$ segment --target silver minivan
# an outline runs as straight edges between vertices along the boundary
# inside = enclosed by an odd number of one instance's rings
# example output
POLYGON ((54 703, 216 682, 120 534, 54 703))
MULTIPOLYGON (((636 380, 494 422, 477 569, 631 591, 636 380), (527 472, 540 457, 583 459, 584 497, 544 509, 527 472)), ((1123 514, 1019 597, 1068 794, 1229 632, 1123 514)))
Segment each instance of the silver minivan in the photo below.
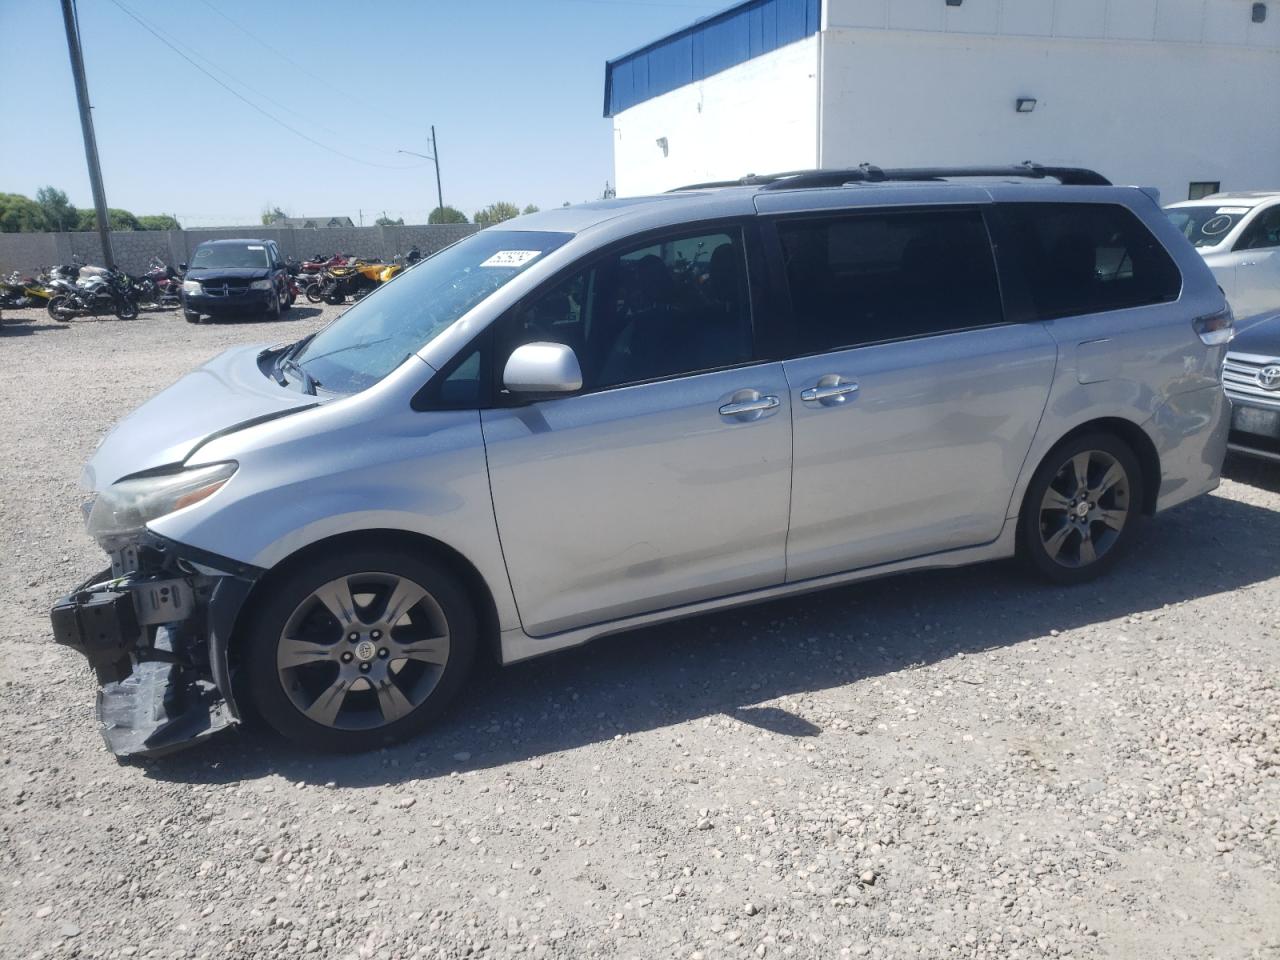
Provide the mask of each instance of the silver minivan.
POLYGON ((313 335, 290 345, 233 348, 157 395, 106 435, 82 476, 93 497, 87 525, 112 562, 51 610, 55 639, 86 654, 102 685, 97 707, 109 747, 119 755, 163 753, 236 723, 249 707, 285 736, 317 748, 368 749, 421 731, 461 688, 476 657, 488 651, 505 665, 645 624, 909 570, 1019 556, 1048 580, 1071 585, 1098 575, 1118 558, 1138 521, 1216 487, 1230 420, 1219 376, 1233 318, 1207 266, 1144 189, 1114 187, 1092 171, 1025 166, 1005 169, 817 171, 690 187, 659 196, 597 202, 525 216, 479 232, 423 261, 313 335))

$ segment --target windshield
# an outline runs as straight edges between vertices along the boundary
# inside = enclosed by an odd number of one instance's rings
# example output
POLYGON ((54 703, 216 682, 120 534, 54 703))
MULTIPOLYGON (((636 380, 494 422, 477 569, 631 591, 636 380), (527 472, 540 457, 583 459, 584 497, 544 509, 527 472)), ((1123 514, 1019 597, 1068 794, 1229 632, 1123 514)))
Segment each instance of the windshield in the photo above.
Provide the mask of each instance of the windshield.
POLYGON ((199 247, 194 251, 191 268, 258 268, 265 269, 269 267, 268 255, 265 246, 261 244, 236 245, 232 244, 218 244, 199 247))
POLYGON ((294 358, 319 387, 330 392, 354 393, 373 385, 445 330, 449 326, 544 255, 568 241, 572 234, 547 232, 483 230, 418 263, 363 300, 313 337, 294 358))
POLYGON ((1216 246, 1221 243, 1242 218, 1249 212, 1249 208, 1207 204, 1202 206, 1170 208, 1165 211, 1171 221, 1196 248, 1216 246))

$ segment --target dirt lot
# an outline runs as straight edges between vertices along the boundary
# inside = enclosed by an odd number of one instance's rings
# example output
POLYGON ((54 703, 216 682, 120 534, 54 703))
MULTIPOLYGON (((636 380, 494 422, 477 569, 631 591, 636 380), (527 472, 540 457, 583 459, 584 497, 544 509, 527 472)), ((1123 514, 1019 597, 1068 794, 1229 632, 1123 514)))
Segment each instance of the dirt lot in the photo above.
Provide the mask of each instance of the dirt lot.
POLYGON ((34 313, 6 312, 0 343, 0 881, 0 956, 9 957, 637 957, 1280 957, 1280 469, 1234 462, 1220 491, 1151 522, 1122 570, 1093 586, 1060 592, 1024 579, 1007 564, 905 577, 632 633, 534 663, 483 674, 436 732, 396 749, 354 758, 301 755, 264 731, 237 732, 198 750, 147 765, 117 765, 95 731, 92 678, 80 658, 51 644, 46 610, 53 599, 102 563, 79 520, 78 472, 101 433, 146 396, 230 344, 299 338, 326 318, 307 306, 275 325, 229 323, 192 327, 172 313, 58 326, 34 313))

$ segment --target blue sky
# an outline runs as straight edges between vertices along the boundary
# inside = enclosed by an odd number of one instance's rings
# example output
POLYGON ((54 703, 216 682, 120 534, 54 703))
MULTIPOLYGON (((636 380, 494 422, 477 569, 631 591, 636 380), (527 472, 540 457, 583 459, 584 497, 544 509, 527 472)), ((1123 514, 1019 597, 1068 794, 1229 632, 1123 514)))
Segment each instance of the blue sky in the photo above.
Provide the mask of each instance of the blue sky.
MULTIPOLYGON (((428 125, 437 127, 445 202, 470 214, 495 199, 549 206, 595 198, 612 176, 611 122, 602 117, 604 61, 732 4, 727 0, 352 0, 79 0, 79 17, 108 203, 140 214, 173 213, 188 226, 256 222, 264 206, 279 205, 292 215, 359 215, 368 223, 383 213, 421 223, 436 201, 432 165, 396 152, 399 148, 429 154, 428 125), (309 142, 264 116, 193 67, 121 10, 122 4, 241 95, 323 145, 309 142)), ((47 183, 64 189, 78 206, 92 206, 58 0, 0 0, 0 86, 8 115, 0 158, 0 191, 30 195, 47 183)))

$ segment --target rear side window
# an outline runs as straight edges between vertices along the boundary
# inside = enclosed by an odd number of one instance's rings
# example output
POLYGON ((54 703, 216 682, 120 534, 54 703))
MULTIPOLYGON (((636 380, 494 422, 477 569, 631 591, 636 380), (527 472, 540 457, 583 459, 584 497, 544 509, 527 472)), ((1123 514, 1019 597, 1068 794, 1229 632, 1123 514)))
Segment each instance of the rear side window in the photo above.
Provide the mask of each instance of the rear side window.
POLYGON ((795 322, 795 352, 810 353, 1002 323, 1001 301, 990 240, 980 211, 974 210, 882 212, 779 222, 778 229, 795 322))
POLYGON ((1141 221, 1125 207, 1113 204, 1035 203, 1031 204, 1002 204, 999 209, 1010 229, 1011 268, 1018 270, 1033 304, 1035 317, 1042 320, 1131 308, 1174 301, 1181 291, 1181 275, 1169 255, 1141 221))

